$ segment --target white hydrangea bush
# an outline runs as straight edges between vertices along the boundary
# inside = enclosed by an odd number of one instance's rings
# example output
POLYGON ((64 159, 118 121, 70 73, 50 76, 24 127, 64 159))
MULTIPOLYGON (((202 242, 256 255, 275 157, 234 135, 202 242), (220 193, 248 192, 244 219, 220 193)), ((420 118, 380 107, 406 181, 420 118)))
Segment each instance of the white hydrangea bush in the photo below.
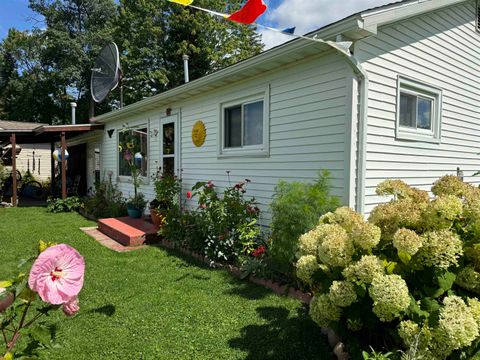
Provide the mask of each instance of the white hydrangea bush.
POLYGON ((480 189, 465 183, 454 176, 447 176, 438 180, 432 188, 433 200, 426 191, 413 188, 398 180, 388 180, 377 186, 377 194, 392 197, 391 201, 376 207, 367 219, 346 206, 320 217, 318 226, 300 237, 297 256, 296 271, 298 279, 311 289, 314 294, 310 307, 310 316, 321 327, 333 327, 342 333, 352 334, 348 340, 357 339, 362 348, 368 348, 372 337, 378 336, 377 342, 397 348, 381 350, 402 350, 407 359, 453 359, 470 358, 480 352, 480 252, 480 189))

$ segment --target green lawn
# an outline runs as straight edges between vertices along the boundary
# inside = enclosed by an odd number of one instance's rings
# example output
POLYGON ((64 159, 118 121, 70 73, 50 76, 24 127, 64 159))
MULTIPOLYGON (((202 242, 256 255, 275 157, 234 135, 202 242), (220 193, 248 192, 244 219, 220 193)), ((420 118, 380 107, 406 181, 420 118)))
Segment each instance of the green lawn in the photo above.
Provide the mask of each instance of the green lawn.
POLYGON ((39 208, 0 209, 0 280, 8 278, 15 273, 18 260, 33 252, 39 240, 70 244, 81 252, 87 263, 84 289, 80 293, 81 311, 76 317, 68 319, 59 311, 47 321, 57 329, 56 342, 59 346, 47 351, 41 355, 47 360, 117 359, 331 359, 325 339, 305 313, 304 307, 297 301, 276 295, 258 286, 237 280, 225 271, 210 269, 176 253, 152 247, 127 253, 117 253, 103 247, 81 232, 78 228, 95 225, 76 214, 50 214, 39 208))

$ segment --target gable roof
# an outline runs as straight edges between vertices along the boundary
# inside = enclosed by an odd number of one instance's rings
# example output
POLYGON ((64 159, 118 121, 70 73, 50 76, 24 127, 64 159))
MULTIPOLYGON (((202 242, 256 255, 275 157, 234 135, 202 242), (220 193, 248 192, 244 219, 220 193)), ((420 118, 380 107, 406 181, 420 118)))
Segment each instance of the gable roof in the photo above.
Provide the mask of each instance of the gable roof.
POLYGON ((0 120, 0 131, 3 132, 31 132, 44 126, 46 124, 36 123, 26 122, 14 121, 10 121, 0 120))
MULTIPOLYGON (((290 41, 223 69, 172 89, 94 118, 92 122, 104 123, 142 112, 161 107, 168 107, 172 104, 192 97, 266 72, 280 66, 332 49, 328 45, 299 38, 290 41)), ((336 22, 329 24, 306 35, 312 37, 316 36, 321 39, 334 41, 339 34, 345 39, 356 40, 376 34, 378 27, 416 16, 445 7, 471 0, 403 0, 372 8, 356 13, 336 22)))

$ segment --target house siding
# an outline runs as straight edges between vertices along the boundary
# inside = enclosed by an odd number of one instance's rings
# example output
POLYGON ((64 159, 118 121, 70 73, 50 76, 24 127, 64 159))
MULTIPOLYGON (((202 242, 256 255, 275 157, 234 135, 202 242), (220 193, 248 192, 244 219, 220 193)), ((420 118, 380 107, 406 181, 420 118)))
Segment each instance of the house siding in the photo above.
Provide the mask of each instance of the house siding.
MULTIPOLYGON (((350 124, 352 117, 352 86, 353 72, 339 56, 332 52, 298 61, 291 65, 278 68, 253 79, 249 79, 229 87, 214 91, 171 106, 173 114, 178 114, 181 139, 181 159, 180 163, 184 192, 188 191, 198 181, 213 180, 218 187, 222 188, 248 177, 252 182, 248 187, 248 195, 253 196, 258 200, 263 211, 262 224, 268 224, 270 217, 268 209, 276 185, 280 179, 291 181, 314 181, 319 170, 329 170, 331 175, 332 193, 337 196, 346 204, 350 202, 349 190, 351 186, 349 177, 351 157, 350 146, 350 124), (264 91, 268 86, 270 128, 269 156, 263 157, 246 156, 236 157, 218 157, 220 104, 264 91), (204 145, 198 148, 193 145, 191 138, 192 127, 198 119, 205 123, 207 135, 204 145)), ((106 124, 106 131, 119 128, 126 123, 131 126, 149 123, 150 139, 149 147, 150 151, 149 162, 150 174, 154 173, 160 159, 160 136, 154 137, 154 130, 160 128, 160 118, 165 116, 165 108, 139 115, 135 118, 127 118, 106 124)), ((114 170, 116 176, 118 156, 116 134, 110 139, 104 136, 102 146, 102 161, 104 171, 114 170)), ((148 183, 141 188, 149 200, 155 195, 152 184, 148 183)), ((133 192, 131 184, 119 181, 119 187, 126 196, 133 192)))
POLYGON ((368 73, 370 82, 368 102, 368 128, 367 137, 365 211, 368 215, 374 206, 387 200, 374 194, 376 185, 386 179, 401 179, 414 186, 428 190, 436 179, 447 174, 455 174, 458 166, 464 172, 466 181, 479 185, 480 179, 472 176, 480 167, 480 143, 478 139, 480 132, 480 34, 475 31, 475 1, 469 1, 380 28, 376 36, 360 41, 355 46, 355 55, 368 73), (440 144, 396 139, 397 77, 402 75, 442 89, 443 99, 441 126, 441 140, 440 144))
POLYGON ((50 144, 19 144, 22 150, 17 157, 17 170, 24 174, 29 170, 36 180, 43 181, 49 180, 51 176, 51 153, 50 144), (33 165, 33 160, 35 157, 35 165, 33 165))

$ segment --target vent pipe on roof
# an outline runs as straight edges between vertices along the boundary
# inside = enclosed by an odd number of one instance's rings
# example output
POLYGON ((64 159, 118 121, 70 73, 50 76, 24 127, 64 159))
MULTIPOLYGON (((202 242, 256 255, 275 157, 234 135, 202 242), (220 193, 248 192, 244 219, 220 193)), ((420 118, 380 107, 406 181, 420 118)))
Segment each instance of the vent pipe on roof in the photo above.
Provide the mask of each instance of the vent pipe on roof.
POLYGON ((189 56, 187 55, 183 55, 184 67, 184 69, 185 83, 189 83, 189 56))
POLYGON ((70 104, 71 108, 72 125, 75 125, 76 123, 76 110, 77 104, 75 102, 71 102, 70 104))

